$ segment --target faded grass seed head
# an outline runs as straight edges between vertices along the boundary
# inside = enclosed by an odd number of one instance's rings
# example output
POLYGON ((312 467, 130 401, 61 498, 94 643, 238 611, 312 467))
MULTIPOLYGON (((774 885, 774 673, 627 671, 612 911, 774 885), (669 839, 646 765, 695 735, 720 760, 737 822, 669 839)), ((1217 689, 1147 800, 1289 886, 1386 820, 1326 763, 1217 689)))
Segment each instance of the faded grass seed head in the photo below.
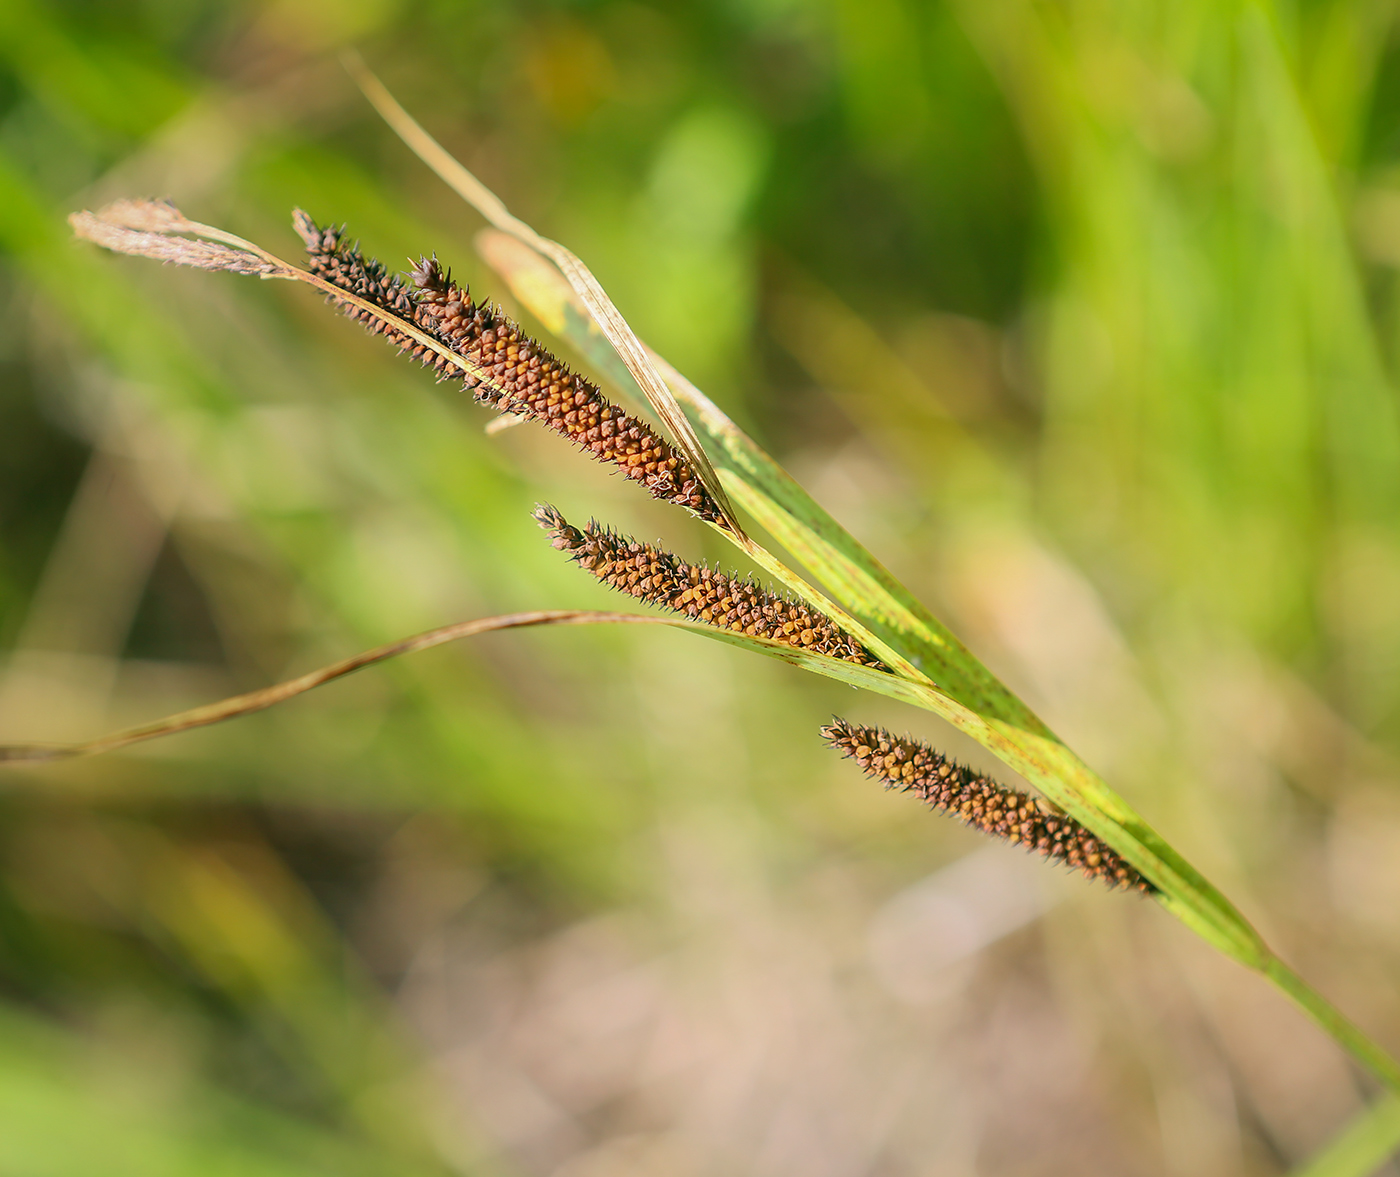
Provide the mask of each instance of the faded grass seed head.
POLYGON ((421 259, 411 272, 410 284, 389 275, 383 266, 346 241, 343 229, 318 227, 305 213, 296 213, 295 224, 307 247, 311 271, 331 284, 381 308, 391 319, 387 323, 348 303, 338 304, 348 316, 383 335, 444 376, 461 376, 478 400, 503 412, 537 421, 573 442, 592 457, 615 467, 658 499, 684 507, 711 523, 723 523, 717 506, 689 465, 647 424, 608 401, 594 384, 573 372, 491 304, 473 301, 434 257, 421 259), (407 320, 469 363, 473 374, 459 373, 449 361, 392 326, 392 319, 407 320))
POLYGON ((533 516, 550 535, 553 548, 569 553, 576 562, 601 581, 633 597, 709 625, 876 668, 885 669, 873 655, 824 614, 797 599, 767 590, 752 579, 683 561, 675 554, 617 533, 591 520, 583 529, 571 525, 554 506, 540 505, 533 516))
POLYGON ((1109 884, 1151 893, 1156 888, 1118 853, 1066 814, 1044 812, 1033 797, 1006 787, 947 758, 926 745, 910 739, 896 737, 881 728, 863 727, 838 718, 820 730, 830 745, 856 761, 868 776, 884 781, 886 787, 915 792, 933 808, 949 814, 987 834, 1023 846, 1109 884))
POLYGON ((187 220, 173 204, 164 200, 124 200, 111 201, 96 212, 85 210, 69 214, 68 221, 76 236, 115 252, 201 269, 262 276, 291 276, 276 263, 249 250, 222 242, 200 239, 198 232, 208 228, 187 220))

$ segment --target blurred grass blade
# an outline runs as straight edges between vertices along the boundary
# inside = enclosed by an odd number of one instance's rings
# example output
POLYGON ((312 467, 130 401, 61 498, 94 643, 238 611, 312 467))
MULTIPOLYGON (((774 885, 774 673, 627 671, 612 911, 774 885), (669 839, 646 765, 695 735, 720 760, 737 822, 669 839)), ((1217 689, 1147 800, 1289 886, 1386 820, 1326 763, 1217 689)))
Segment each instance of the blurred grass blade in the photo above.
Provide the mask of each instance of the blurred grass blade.
POLYGON ((1290 1177, 1371 1177, 1388 1160, 1400 1155, 1400 1097, 1390 1096, 1380 1100, 1358 1116, 1319 1153, 1293 1172, 1290 1177))
POLYGON ((175 1071, 179 1082, 152 1084, 148 1065, 133 1048, 130 1032, 124 1037, 106 1025, 61 1029, 58 1020, 44 1020, 38 1012, 9 1002, 0 1008, 0 1172, 45 1177, 74 1177, 91 1174, 142 1174, 146 1177, 208 1177, 256 1174, 260 1177, 437 1177, 454 1171, 431 1159, 267 1103, 260 1103, 216 1081, 175 1071))
POLYGON ((556 264, 586 307, 669 432, 671 438, 713 498, 725 521, 740 538, 744 533, 724 488, 691 424, 648 353, 586 265, 564 245, 539 235, 532 227, 515 217, 498 197, 429 135, 403 108, 356 54, 348 53, 343 58, 345 66, 376 110, 412 151, 499 230, 511 235, 556 264))

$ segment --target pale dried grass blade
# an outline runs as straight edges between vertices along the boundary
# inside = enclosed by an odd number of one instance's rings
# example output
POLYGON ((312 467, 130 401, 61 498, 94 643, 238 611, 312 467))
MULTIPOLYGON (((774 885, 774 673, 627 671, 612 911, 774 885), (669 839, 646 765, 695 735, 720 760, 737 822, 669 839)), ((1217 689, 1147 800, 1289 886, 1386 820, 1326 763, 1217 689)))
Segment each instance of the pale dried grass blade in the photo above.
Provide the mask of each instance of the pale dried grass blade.
POLYGON ((668 431, 672 439, 715 502, 725 523, 742 539, 745 535, 723 486, 688 419, 645 348, 585 264, 566 247, 537 233, 532 227, 515 217, 498 197, 438 143, 392 96, 356 53, 342 56, 345 66, 379 114, 419 158, 498 229, 513 236, 557 265, 632 375, 668 431))

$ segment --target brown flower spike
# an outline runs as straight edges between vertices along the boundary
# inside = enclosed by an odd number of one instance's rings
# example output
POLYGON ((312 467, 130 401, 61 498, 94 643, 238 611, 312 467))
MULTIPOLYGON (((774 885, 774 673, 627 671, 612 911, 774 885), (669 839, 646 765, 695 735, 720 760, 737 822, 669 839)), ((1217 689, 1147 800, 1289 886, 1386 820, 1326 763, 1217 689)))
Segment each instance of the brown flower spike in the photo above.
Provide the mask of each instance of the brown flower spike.
POLYGON ((934 809, 947 813, 990 835, 1017 843, 1110 884, 1148 892, 1155 888, 1114 850, 1067 815, 1044 812, 1032 797, 1005 787, 963 765, 955 763, 922 743, 893 736, 883 729, 860 727, 839 718, 820 730, 831 746, 854 759, 867 775, 884 781, 887 787, 916 792, 934 809))
POLYGON ((307 214, 298 209, 294 214, 294 225, 306 245, 309 271, 325 281, 378 307, 390 317, 382 318, 350 302, 327 296, 344 314, 374 334, 383 334, 402 351, 437 371, 441 378, 464 378, 469 388, 475 383, 447 358, 394 327, 394 319, 414 324, 416 300, 403 280, 389 274, 384 266, 376 260, 364 258, 357 246, 345 243, 343 228, 317 226, 307 214))
POLYGON ((382 334, 445 377, 460 377, 478 400, 499 410, 535 420, 568 438, 596 459, 614 465, 628 478, 639 482, 655 497, 687 508, 707 521, 721 523, 720 511, 692 469, 650 426, 608 401, 595 385, 573 372, 492 305, 472 300, 435 258, 419 260, 409 283, 388 275, 384 267, 345 241, 342 229, 319 227, 300 211, 294 221, 307 247, 311 273, 420 329, 470 363, 475 375, 464 374, 443 356, 351 303, 339 303, 340 309, 373 332, 382 334))
POLYGON ((767 590, 751 579, 684 562, 672 553, 616 533, 592 521, 581 529, 570 525, 556 508, 541 504, 533 514, 537 522, 551 534, 554 548, 570 553, 576 562, 602 581, 634 597, 710 625, 882 669, 882 663, 828 617, 799 600, 767 590))

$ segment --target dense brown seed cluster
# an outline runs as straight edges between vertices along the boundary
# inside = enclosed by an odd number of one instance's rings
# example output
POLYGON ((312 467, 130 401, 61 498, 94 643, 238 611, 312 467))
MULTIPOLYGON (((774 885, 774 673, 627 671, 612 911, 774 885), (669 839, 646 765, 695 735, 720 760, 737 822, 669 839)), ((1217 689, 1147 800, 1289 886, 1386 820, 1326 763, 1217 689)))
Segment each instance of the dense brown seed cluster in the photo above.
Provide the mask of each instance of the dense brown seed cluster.
POLYGON ((581 529, 570 525, 553 506, 539 506, 535 512, 536 521, 551 534, 554 548, 567 552, 598 579, 634 597, 715 626, 869 666, 883 668, 876 658, 828 617, 799 600, 764 589, 753 580, 686 563, 674 554, 617 534, 593 521, 581 529))
MULTIPOLYGON (((388 274, 384 266, 374 259, 366 259, 356 245, 346 244, 343 228, 318 226, 304 213, 298 210, 293 221, 306 246, 309 271, 333 285, 355 295, 397 318, 412 324, 415 317, 415 300, 412 292, 401 280, 388 274)), ((461 377, 469 388, 476 383, 445 357, 394 327, 392 319, 386 321, 354 304, 329 295, 329 299, 348 317, 364 326, 372 333, 384 335, 401 350, 438 372, 442 378, 461 377)))
POLYGON ((867 775, 884 781, 887 787, 916 792, 933 808, 952 815, 987 834, 1026 846, 1053 860, 1063 862, 1113 886, 1122 886, 1147 892, 1153 890, 1150 883, 1109 846, 1065 814, 1044 812, 1030 796, 1004 787, 994 781, 948 759, 922 743, 895 737, 883 729, 860 727, 839 718, 821 731, 830 744, 857 762, 867 775))
POLYGON ((628 478, 642 483, 654 497, 686 507, 709 521, 718 522, 721 515, 700 480, 673 448, 646 424, 609 402, 593 384, 576 374, 495 309, 472 301, 435 259, 423 259, 410 275, 417 292, 417 323, 428 328, 481 371, 483 380, 476 397, 500 409, 542 422, 598 459, 617 466, 628 478))
POLYGON ((709 522, 721 522, 717 506, 689 465, 648 425, 609 402, 593 384, 574 373, 493 306, 472 300, 435 258, 420 260, 411 273, 411 284, 389 275, 382 265, 345 241, 343 229, 319 227, 300 211, 294 221, 306 245, 311 273, 379 308, 390 317, 388 322, 350 303, 330 297, 346 315, 396 344, 444 377, 461 378, 483 404, 541 422, 599 460, 611 464, 658 499, 686 507, 709 522), (394 327, 395 319, 411 324, 472 364, 476 375, 467 375, 441 354, 394 327))

